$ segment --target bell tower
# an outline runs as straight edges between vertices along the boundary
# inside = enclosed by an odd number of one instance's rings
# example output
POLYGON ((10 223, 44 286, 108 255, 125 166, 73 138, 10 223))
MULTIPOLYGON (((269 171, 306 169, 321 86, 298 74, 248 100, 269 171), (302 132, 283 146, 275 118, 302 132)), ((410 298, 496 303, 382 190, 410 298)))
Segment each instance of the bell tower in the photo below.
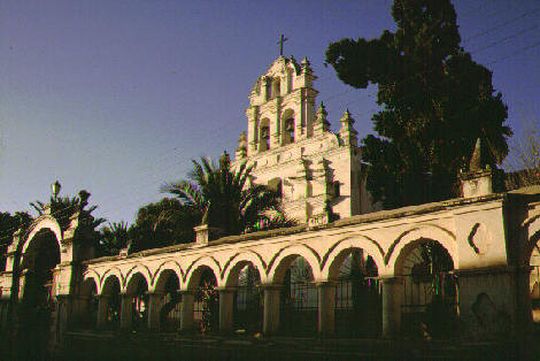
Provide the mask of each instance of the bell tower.
POLYGON ((318 92, 313 86, 316 78, 307 57, 299 63, 293 58, 280 55, 256 81, 249 95, 249 106, 246 111, 248 126, 247 132, 240 135, 235 163, 246 161, 254 166, 253 173, 255 183, 266 185, 280 191, 282 195, 283 208, 288 216, 302 223, 306 222, 313 225, 328 222, 332 218, 345 217, 366 212, 371 209, 370 199, 364 189, 364 178, 361 173, 360 160, 360 150, 357 145, 357 132, 353 127, 354 121, 351 114, 346 111, 340 121, 341 128, 338 134, 331 133, 325 108, 322 103, 316 108, 316 99, 318 92))
POLYGON ((313 125, 315 101, 318 92, 313 87, 313 82, 316 78, 313 74, 309 61, 305 58, 299 65, 294 58, 287 58, 280 56, 272 64, 265 74, 257 80, 249 96, 250 105, 246 111, 246 115, 248 119, 247 147, 247 157, 306 139, 313 133, 313 125))

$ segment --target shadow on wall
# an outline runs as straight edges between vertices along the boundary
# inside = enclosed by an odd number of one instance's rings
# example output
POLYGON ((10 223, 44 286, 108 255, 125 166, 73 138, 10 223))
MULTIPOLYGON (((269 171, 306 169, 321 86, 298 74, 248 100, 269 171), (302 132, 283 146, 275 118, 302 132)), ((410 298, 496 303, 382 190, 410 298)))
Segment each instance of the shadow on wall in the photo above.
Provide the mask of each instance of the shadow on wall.
POLYGON ((476 336, 483 338, 496 338, 508 336, 510 334, 511 326, 511 317, 507 312, 500 310, 497 307, 490 297, 486 293, 482 293, 477 296, 476 302, 472 306, 472 310, 477 322, 476 336))

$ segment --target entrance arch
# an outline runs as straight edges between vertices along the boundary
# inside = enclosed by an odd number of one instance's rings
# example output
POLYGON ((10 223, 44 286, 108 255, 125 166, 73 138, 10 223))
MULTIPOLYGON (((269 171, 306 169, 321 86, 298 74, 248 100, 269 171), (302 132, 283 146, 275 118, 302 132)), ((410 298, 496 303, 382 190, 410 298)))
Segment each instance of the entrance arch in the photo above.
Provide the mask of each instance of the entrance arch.
POLYGON ((336 283, 335 306, 335 332, 337 336, 354 337, 374 337, 380 335, 382 322, 382 301, 378 277, 379 273, 377 265, 373 257, 360 248, 349 248, 341 251, 335 258, 330 266, 329 280, 336 283))
POLYGON ((54 231, 48 228, 42 228, 33 233, 24 246, 20 267, 20 283, 22 287, 22 299, 19 316, 21 331, 25 339, 23 343, 31 342, 35 346, 30 349, 26 347, 20 351, 33 354, 28 357, 39 359, 47 353, 51 340, 58 326, 56 322, 57 301, 55 292, 56 278, 55 268, 60 262, 60 254, 59 241, 54 231))
POLYGON ((396 260, 395 269, 396 275, 402 280, 403 292, 401 308, 402 330, 405 334, 421 337, 436 337, 451 336, 456 329, 458 302, 457 278, 454 272, 454 262, 448 250, 438 241, 427 238, 420 238, 404 246, 396 260))

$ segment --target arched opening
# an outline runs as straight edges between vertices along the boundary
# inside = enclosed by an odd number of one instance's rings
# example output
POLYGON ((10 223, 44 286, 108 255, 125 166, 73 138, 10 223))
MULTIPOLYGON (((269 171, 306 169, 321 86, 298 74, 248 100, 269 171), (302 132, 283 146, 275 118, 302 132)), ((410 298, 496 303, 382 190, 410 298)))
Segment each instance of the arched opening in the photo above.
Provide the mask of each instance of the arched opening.
POLYGON ((219 329, 219 294, 216 288, 217 286, 217 279, 210 267, 202 266, 196 272, 191 282, 195 285, 194 304, 193 311, 194 309, 193 317, 196 330, 201 334, 209 334, 217 332, 219 329))
POLYGON ((47 351, 49 338, 51 331, 56 329, 57 325, 53 324, 55 319, 53 315, 57 308, 57 303, 55 291, 56 280, 55 267, 60 261, 60 251, 58 241, 54 233, 49 228, 41 229, 30 241, 21 261, 21 281, 23 285, 23 293, 19 316, 21 328, 21 334, 31 342, 36 353, 35 358, 42 357, 47 351))
POLYGON ((378 269, 374 259, 361 249, 354 248, 342 251, 332 264, 330 278, 336 282, 335 311, 335 332, 337 336, 348 337, 375 337, 381 333, 382 315, 381 291, 378 279, 378 269))
POLYGON ((282 119, 282 127, 283 131, 282 136, 282 145, 290 144, 295 142, 295 125, 296 127, 294 113, 291 109, 287 109, 283 114, 282 119))
POLYGON ((80 327, 86 329, 91 329, 96 328, 97 322, 99 299, 97 295, 97 286, 95 281, 92 277, 84 281, 81 287, 80 295, 79 322, 78 322, 80 327))
POLYGON ((145 278, 142 274, 138 273, 132 277, 127 286, 126 294, 130 296, 131 318, 131 325, 132 329, 137 330, 146 329, 148 325, 148 308, 149 304, 148 285, 145 278))
POLYGON ((162 293, 161 307, 159 316, 160 318, 160 330, 166 332, 176 332, 180 326, 182 300, 180 290, 180 283, 177 274, 171 270, 164 270, 161 274, 156 287, 156 292, 162 293))
POLYGON ((269 119, 265 118, 260 121, 260 125, 259 127, 260 131, 259 144, 259 151, 264 152, 262 151, 266 151, 270 149, 270 124, 269 119))
POLYGON ((273 78, 272 83, 272 91, 271 98, 273 99, 280 96, 281 94, 281 82, 280 78, 276 77, 277 78, 273 78))
POLYGON ((120 282, 116 276, 112 275, 105 280, 101 294, 102 302, 106 303, 103 308, 104 315, 103 316, 103 327, 106 329, 115 329, 119 328, 120 322, 121 294, 120 282))
POLYGON ((457 317, 457 278, 453 271, 454 263, 448 251, 437 241, 422 238, 403 249, 404 253, 396 265, 396 271, 403 279, 402 326, 402 331, 406 334, 419 337, 440 337, 451 336, 456 329, 457 317))
POLYGON ((253 334, 262 332, 263 318, 263 295, 261 287, 261 279, 260 274, 257 269, 250 262, 241 262, 233 268, 230 277, 230 284, 234 287, 235 291, 233 302, 233 327, 236 332, 242 334, 253 334))
POLYGON ((307 261, 302 256, 291 256, 283 261, 289 264, 282 278, 282 285, 280 299, 280 332, 286 335, 297 336, 305 336, 317 333, 318 299, 317 290, 314 281, 312 269, 307 261))
POLYGON ((531 307, 531 316, 534 323, 540 323, 540 245, 537 243, 534 247, 531 254, 530 261, 530 266, 529 287, 531 307))

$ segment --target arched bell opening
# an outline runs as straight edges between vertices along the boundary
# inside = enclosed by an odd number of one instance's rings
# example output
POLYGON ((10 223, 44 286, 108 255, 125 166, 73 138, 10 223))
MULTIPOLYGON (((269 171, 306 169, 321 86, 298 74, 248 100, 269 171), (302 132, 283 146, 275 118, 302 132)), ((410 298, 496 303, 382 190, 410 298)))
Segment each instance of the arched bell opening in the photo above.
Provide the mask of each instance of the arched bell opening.
POLYGON ((282 145, 290 144, 295 142, 296 138, 296 134, 295 130, 296 126, 294 110, 288 109, 283 112, 282 118, 282 145))
POLYGON ((219 331, 219 294, 217 288, 217 279, 212 270, 209 267, 203 266, 196 270, 191 282, 195 285, 193 316, 196 331, 203 335, 215 333, 219 331))
POLYGON ((259 136, 259 151, 262 152, 266 151, 270 149, 270 120, 267 118, 265 118, 260 121, 259 126, 260 135, 259 136))
POLYGON ((335 260, 331 267, 331 280, 335 280, 336 285, 335 306, 335 335, 343 337, 375 337, 380 335, 382 322, 382 304, 381 291, 378 276, 378 268, 373 258, 361 249, 349 249, 342 252, 335 260))
POLYGON ((112 275, 105 280, 100 297, 102 298, 101 302, 105 302, 102 310, 103 314, 103 328, 105 329, 114 330, 119 328, 120 324, 121 300, 121 291, 119 279, 116 276, 112 275))
POLYGON ((180 291, 180 283, 177 274, 171 270, 167 270, 162 272, 158 281, 156 289, 157 292, 162 293, 161 307, 159 315, 160 321, 159 323, 161 332, 175 332, 180 328, 181 316, 182 299, 180 291))
POLYGON ((92 329, 96 328, 97 324, 98 313, 99 305, 99 298, 97 294, 97 286, 95 281, 93 278, 89 278, 82 283, 79 300, 79 321, 77 322, 79 327, 85 329, 92 329))
POLYGON ((232 282, 235 286, 235 291, 233 301, 233 327, 236 333, 253 335, 262 332, 263 320, 263 295, 261 287, 261 278, 257 269, 250 263, 240 263, 235 268, 231 274, 231 278, 236 278, 232 282))
POLYGON ((318 316, 318 296, 316 287, 314 283, 313 272, 309 264, 303 257, 293 255, 283 260, 285 271, 281 280, 276 281, 282 283, 280 299, 280 333, 293 336, 307 336, 317 334, 318 316))
POLYGON ((127 287, 126 295, 131 298, 129 305, 131 308, 131 328, 135 330, 145 330, 148 326, 148 311, 149 305, 148 284, 145 278, 142 274, 138 273, 131 278, 127 287))
POLYGON ((457 277, 454 273, 454 261, 442 244, 434 240, 422 238, 405 247, 396 263, 396 273, 403 279, 403 296, 401 310, 402 332, 413 337, 446 337, 454 335, 457 328, 458 300, 457 277))

